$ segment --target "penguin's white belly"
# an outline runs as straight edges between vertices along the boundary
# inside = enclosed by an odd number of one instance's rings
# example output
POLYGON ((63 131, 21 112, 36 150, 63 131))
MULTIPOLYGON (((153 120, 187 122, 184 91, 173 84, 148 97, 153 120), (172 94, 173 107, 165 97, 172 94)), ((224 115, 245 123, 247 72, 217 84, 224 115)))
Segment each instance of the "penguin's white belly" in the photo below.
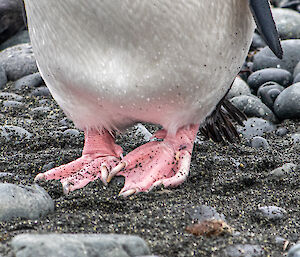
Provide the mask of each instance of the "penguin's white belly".
POLYGON ((254 24, 248 5, 248 0, 188 0, 68 0, 60 1, 38 0, 25 0, 31 39, 40 71, 54 98, 76 125, 84 129, 94 127, 112 129, 120 129, 138 121, 142 121, 160 124, 172 134, 181 126, 202 122, 225 94, 244 60, 251 42, 254 24))

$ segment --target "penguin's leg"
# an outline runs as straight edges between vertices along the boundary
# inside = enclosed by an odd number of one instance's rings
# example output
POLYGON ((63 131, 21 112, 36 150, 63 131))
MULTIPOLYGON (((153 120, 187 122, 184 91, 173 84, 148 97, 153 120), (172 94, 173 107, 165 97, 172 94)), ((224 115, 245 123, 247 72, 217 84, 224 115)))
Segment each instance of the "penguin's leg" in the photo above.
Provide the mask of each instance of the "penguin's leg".
POLYGON ((125 177, 125 184, 119 195, 128 196, 132 194, 145 191, 149 191, 154 187, 161 185, 168 187, 176 187, 185 181, 189 173, 193 145, 200 125, 196 124, 179 129, 175 135, 170 135, 164 130, 158 132, 155 136, 158 138, 163 139, 163 141, 155 141, 147 143, 139 147, 128 154, 124 158, 116 168, 114 168, 108 177, 108 182, 116 173, 125 177), (119 167, 125 167, 126 167, 119 172, 119 167))
POLYGON ((64 194, 83 187, 90 182, 98 178, 103 181, 104 184, 107 184, 107 178, 111 170, 118 165, 123 151, 121 147, 115 143, 114 137, 106 130, 101 131, 95 130, 85 131, 85 141, 82 156, 74 161, 69 163, 52 169, 44 173, 41 173, 36 176, 35 181, 42 180, 60 180, 63 186, 64 194))

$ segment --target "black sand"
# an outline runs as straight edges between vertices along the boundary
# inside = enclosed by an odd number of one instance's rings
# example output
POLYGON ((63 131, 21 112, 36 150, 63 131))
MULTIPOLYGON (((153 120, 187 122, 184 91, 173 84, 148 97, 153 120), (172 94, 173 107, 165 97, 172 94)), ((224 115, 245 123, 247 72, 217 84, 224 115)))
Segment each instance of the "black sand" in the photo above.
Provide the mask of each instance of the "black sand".
MULTIPOLYGON (((264 136, 270 144, 269 150, 259 150, 248 147, 247 140, 242 139, 241 143, 224 145, 206 141, 202 144, 195 144, 189 179, 178 188, 170 189, 159 188, 149 193, 139 194, 125 199, 117 197, 123 182, 122 176, 113 180, 106 189, 100 180, 89 184, 83 189, 64 195, 59 181, 40 183, 55 201, 56 205, 55 212, 38 220, 18 220, 0 223, 0 256, 13 256, 9 242, 13 236, 23 233, 45 233, 49 232, 66 233, 106 233, 135 234, 146 240, 153 254, 166 257, 183 256, 224 256, 222 251, 229 245, 241 243, 257 244, 264 248, 265 256, 282 256, 299 237, 300 220, 299 209, 300 196, 299 185, 300 144, 294 145, 290 135, 300 131, 300 121, 285 121, 279 125, 288 129, 288 134, 282 137, 272 132, 264 136), (193 222, 186 211, 188 206, 211 205, 226 216, 227 222, 238 233, 210 238, 193 236, 185 232, 185 228, 193 222), (263 221, 255 219, 251 213, 258 207, 273 205, 284 208, 287 212, 286 217, 278 221, 263 221), (287 162, 298 164, 298 169, 281 180, 270 179, 269 172, 287 162), (275 239, 278 235, 290 242, 284 252, 282 243, 276 244, 275 239), (242 163, 239 167, 235 161, 242 163)), ((26 108, 19 110, 6 109, 1 106, 0 124, 19 125, 22 119, 31 119, 31 124, 25 122, 22 126, 34 135, 31 139, 19 141, 12 140, 8 143, 1 138, 0 157, 0 172, 12 172, 15 176, 0 177, 0 182, 16 183, 31 185, 35 176, 43 170, 44 165, 53 162, 55 166, 69 162, 80 156, 83 144, 83 134, 79 137, 66 137, 62 135, 48 136, 55 131, 59 131, 62 125, 58 123, 64 116, 51 97, 30 97, 31 88, 20 92, 13 89, 13 82, 4 91, 17 93, 25 97, 26 108), (51 106, 52 111, 46 115, 31 114, 31 109, 40 106, 39 100, 49 99, 49 103, 43 106, 51 106), (58 116, 54 120, 50 117, 54 115, 58 116)), ((133 130, 129 129, 126 133, 118 137, 117 141, 124 149, 125 153, 144 143, 142 137, 136 137, 133 130)), ((148 126, 151 130, 156 127, 148 126)))

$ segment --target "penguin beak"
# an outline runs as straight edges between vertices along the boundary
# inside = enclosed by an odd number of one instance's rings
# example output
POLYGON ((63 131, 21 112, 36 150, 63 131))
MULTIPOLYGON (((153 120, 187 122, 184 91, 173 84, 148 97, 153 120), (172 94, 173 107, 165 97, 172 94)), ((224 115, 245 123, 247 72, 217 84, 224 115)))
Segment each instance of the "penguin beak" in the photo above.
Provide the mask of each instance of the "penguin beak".
POLYGON ((258 29, 263 39, 275 55, 280 59, 282 59, 283 53, 283 51, 280 42, 278 33, 273 19, 268 0, 249 0, 249 2, 250 8, 258 29))

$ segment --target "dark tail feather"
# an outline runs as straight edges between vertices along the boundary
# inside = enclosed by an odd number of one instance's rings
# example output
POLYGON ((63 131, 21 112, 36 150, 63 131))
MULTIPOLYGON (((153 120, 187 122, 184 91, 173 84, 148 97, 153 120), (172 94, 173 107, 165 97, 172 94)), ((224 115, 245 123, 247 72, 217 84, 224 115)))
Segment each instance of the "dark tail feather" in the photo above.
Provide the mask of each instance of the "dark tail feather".
POLYGON ((235 127, 232 123, 232 121, 236 121, 239 125, 243 125, 243 121, 246 120, 246 116, 229 101, 224 97, 218 104, 216 108, 209 117, 207 117, 204 123, 200 127, 200 131, 207 139, 211 139, 216 142, 225 142, 226 140, 232 143, 236 141, 240 141, 239 135, 235 127))

